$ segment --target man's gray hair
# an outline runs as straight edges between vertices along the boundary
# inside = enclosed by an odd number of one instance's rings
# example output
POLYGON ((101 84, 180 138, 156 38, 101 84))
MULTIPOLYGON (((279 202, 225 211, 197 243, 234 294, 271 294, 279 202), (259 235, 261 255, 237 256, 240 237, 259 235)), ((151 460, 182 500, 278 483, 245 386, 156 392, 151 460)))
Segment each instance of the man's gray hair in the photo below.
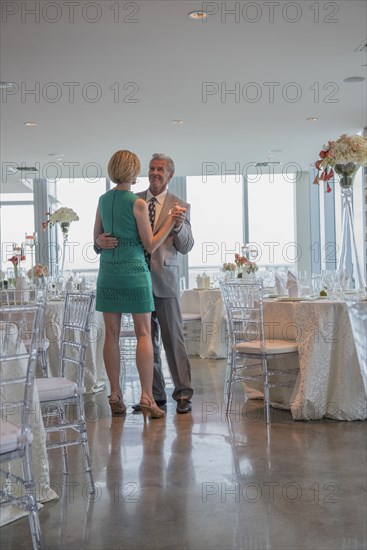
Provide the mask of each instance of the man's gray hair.
POLYGON ((150 163, 151 162, 155 160, 163 160, 167 162, 168 166, 169 169, 172 174, 172 176, 175 172, 175 167, 174 162, 171 157, 168 156, 161 153, 154 153, 152 156, 150 163))

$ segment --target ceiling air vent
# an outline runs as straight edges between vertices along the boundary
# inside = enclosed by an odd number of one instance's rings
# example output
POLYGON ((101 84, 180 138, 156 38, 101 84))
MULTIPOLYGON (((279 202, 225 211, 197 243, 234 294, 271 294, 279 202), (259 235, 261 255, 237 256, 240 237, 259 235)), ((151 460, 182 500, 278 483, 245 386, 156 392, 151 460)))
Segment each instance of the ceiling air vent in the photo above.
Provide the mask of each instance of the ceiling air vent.
POLYGON ((255 167, 264 167, 273 166, 277 166, 281 165, 281 162, 275 161, 267 161, 263 162, 259 162, 255 164, 255 167))
POLYGON ((18 166, 17 165, 17 170, 21 172, 38 172, 38 169, 36 167, 18 166))

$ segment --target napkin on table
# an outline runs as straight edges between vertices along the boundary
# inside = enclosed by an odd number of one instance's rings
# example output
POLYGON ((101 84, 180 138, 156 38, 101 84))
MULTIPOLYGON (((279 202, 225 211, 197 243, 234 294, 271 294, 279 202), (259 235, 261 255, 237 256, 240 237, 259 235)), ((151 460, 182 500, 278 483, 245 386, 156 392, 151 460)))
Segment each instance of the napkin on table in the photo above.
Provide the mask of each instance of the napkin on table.
POLYGON ((298 279, 292 272, 288 271, 287 278, 286 287, 288 290, 288 296, 292 298, 299 297, 300 293, 298 281, 298 279))
POLYGON ((276 272, 275 276, 275 280, 277 293, 279 296, 283 296, 287 294, 287 291, 284 285, 284 283, 282 277, 278 274, 276 272))
POLYGON ((29 287, 29 284, 24 277, 21 277, 17 279, 16 284, 16 290, 19 292, 16 292, 16 299, 17 303, 25 303, 23 304, 29 303, 30 295, 28 291, 29 287))
POLYGON ((73 291, 74 286, 73 283, 73 277, 70 277, 66 283, 65 288, 66 291, 69 292, 73 291))

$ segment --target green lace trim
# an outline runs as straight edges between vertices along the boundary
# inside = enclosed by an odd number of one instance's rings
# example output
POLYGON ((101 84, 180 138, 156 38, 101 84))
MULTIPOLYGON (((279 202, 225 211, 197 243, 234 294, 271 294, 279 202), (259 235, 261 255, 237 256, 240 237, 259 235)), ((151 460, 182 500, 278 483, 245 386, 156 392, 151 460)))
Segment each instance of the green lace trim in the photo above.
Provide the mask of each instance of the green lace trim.
POLYGON ((135 260, 129 262, 123 261, 119 262, 102 260, 100 265, 100 269, 104 272, 114 275, 133 275, 138 274, 145 273, 149 272, 147 265, 144 261, 135 260))
POLYGON ((116 289, 118 288, 98 287, 98 300, 105 301, 115 301, 122 300, 126 302, 148 302, 152 299, 152 295, 150 289, 146 287, 138 288, 124 288, 116 289))
POLYGON ((117 237, 118 243, 118 247, 127 247, 141 245, 141 243, 140 239, 135 239, 137 238, 131 239, 123 237, 117 237))

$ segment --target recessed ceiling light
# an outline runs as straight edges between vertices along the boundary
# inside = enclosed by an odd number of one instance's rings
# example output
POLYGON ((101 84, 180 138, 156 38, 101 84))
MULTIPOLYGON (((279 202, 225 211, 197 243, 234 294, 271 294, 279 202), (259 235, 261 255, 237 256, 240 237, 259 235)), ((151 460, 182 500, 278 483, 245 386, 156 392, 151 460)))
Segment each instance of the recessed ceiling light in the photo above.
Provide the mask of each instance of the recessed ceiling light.
POLYGON ((271 165, 274 166, 279 166, 283 163, 277 161, 265 160, 267 161, 257 162, 255 165, 255 167, 266 167, 271 165))
POLYGON ((172 124, 183 124, 183 120, 179 119, 174 119, 176 120, 172 120, 172 124))
POLYGON ((62 153, 49 153, 48 156, 55 157, 62 157, 65 155, 62 153))
POLYGON ((195 20, 206 20, 208 14, 206 12, 200 11, 193 11, 188 14, 190 18, 191 18, 195 20))
POLYGON ((0 89, 5 89, 15 86, 15 84, 11 82, 0 82, 0 89))
POLYGON ((29 127, 33 127, 37 126, 37 123, 32 121, 27 121, 29 122, 25 122, 25 126, 29 127))
POLYGON ((307 117, 306 120, 310 122, 315 122, 319 119, 316 117, 307 117))
POLYGON ((268 150, 269 153, 278 153, 284 151, 281 149, 271 149, 273 150, 268 150))
POLYGON ((351 76, 353 77, 349 77, 343 80, 343 82, 348 83, 352 83, 361 82, 365 80, 365 78, 364 77, 356 76, 351 76))

